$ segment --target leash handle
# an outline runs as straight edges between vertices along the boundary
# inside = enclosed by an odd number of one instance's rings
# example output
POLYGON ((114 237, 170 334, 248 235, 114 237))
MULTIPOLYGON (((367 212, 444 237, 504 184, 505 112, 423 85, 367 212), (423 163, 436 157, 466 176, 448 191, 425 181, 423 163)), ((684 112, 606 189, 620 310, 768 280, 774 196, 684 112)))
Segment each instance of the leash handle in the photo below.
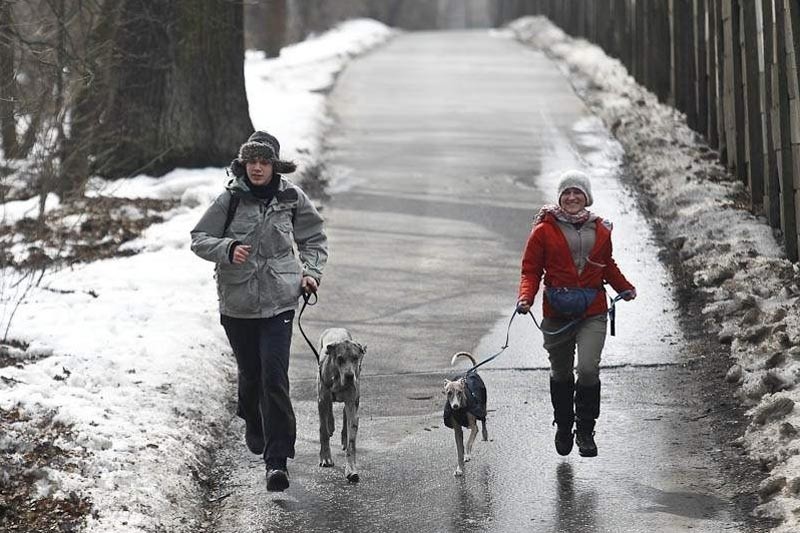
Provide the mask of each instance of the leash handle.
POLYGON ((610 302, 608 313, 610 324, 610 335, 615 336, 616 332, 615 323, 616 307, 616 303, 623 299, 632 292, 627 290, 616 295, 610 302))

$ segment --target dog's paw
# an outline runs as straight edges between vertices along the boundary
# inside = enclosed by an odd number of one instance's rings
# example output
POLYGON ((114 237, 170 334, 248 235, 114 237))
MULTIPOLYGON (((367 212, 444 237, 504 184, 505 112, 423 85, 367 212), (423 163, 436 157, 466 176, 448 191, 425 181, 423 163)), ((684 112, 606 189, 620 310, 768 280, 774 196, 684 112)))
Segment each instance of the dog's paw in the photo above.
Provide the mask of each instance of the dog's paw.
POLYGON ((469 454, 465 454, 464 456, 464 460, 465 462, 469 462, 471 459, 471 455, 469 454))
POLYGON ((321 458, 319 464, 320 467, 324 467, 326 468, 335 466, 334 465, 334 463, 332 459, 328 457, 329 458, 321 458))
POLYGON ((456 477, 460 477, 464 475, 463 469, 459 466, 455 469, 455 470, 453 475, 456 477))
POLYGON ((348 482, 353 483, 358 483, 360 480, 360 476, 358 472, 356 471, 351 471, 348 469, 346 469, 346 478, 348 482))

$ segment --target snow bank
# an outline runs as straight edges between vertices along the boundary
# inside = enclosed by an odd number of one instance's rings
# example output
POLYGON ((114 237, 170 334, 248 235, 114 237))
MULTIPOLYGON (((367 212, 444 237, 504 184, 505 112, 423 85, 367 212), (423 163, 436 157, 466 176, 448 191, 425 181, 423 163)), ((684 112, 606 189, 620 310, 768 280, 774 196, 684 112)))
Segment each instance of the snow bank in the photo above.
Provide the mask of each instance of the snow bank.
POLYGON ((637 184, 650 198, 650 210, 693 276, 694 290, 709 297, 709 303, 704 310, 705 326, 729 347, 737 363, 723 378, 740 385, 739 396, 750 407, 751 421, 740 443, 753 457, 771 470, 758 492, 762 502, 755 513, 784 520, 778 531, 797 531, 800 525, 796 510, 800 501, 800 411, 793 406, 800 398, 800 312, 800 268, 790 263, 765 221, 740 208, 744 187, 721 167, 716 153, 709 149, 702 138, 687 127, 684 114, 659 103, 655 96, 637 84, 618 60, 608 57, 600 48, 581 39, 571 38, 543 17, 527 17, 514 22, 509 26, 520 40, 541 49, 558 62, 578 92, 596 114, 602 118, 626 150, 637 184))
MULTIPOLYGON (((22 358, 26 363, 0 369, 0 409, 18 406, 30 417, 55 411, 57 421, 71 425, 75 439, 60 446, 88 452, 79 467, 66 471, 51 467, 43 495, 78 493, 91 499, 94 512, 85 529, 90 532, 195 531, 202 518, 204 467, 229 415, 235 370, 218 316, 212 264, 198 259, 189 250, 189 231, 226 182, 223 168, 197 170, 177 170, 159 180, 144 175, 116 182, 92 181, 92 194, 140 198, 181 198, 181 206, 166 214, 166 222, 152 227, 129 248, 142 252, 131 257, 99 261, 48 274, 20 305, 8 336, 30 345, 22 358)), ((298 159, 301 166, 313 166, 319 154, 321 133, 326 121, 325 94, 349 59, 390 38, 391 30, 375 21, 351 21, 321 36, 285 49, 279 58, 271 60, 248 53, 245 74, 254 127, 273 131, 282 142, 285 158, 298 159)), ((15 217, 30 205, 6 205, 6 217, 15 217)), ((16 273, 3 272, 3 279, 12 279, 16 273)))

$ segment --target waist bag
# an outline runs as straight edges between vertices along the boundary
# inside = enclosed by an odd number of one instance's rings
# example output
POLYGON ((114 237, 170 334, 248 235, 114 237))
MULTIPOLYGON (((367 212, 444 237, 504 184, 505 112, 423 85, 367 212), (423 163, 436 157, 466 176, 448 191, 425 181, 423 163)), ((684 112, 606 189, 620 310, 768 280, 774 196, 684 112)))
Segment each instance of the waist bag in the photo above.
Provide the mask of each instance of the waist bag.
POLYGON ((588 308, 595 299, 599 290, 600 289, 588 288, 548 287, 545 290, 545 297, 552 308, 560 315, 569 318, 580 318, 585 314, 588 308))

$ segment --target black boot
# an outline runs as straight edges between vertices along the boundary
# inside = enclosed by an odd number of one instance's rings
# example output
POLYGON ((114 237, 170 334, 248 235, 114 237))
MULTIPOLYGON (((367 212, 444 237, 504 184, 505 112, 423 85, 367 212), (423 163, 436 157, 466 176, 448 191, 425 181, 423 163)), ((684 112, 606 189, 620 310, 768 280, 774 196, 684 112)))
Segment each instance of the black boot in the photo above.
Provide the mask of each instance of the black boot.
POLYGON ((555 446, 558 454, 564 456, 568 455, 571 451, 573 447, 573 425, 575 416, 573 408, 574 384, 572 380, 565 382, 558 382, 550 378, 550 388, 551 400, 554 411, 554 423, 557 427, 555 438, 555 446))
POLYGON ((598 383, 590 387, 582 386, 579 381, 576 387, 575 400, 575 411, 577 419, 575 437, 580 456, 585 457, 593 457, 597 456, 598 452, 594 437, 595 420, 599 417, 600 399, 600 392, 601 386, 599 380, 598 383))
POLYGON ((266 461, 266 479, 267 491, 272 492, 281 492, 287 489, 289 485, 288 471, 285 458, 281 458, 273 459, 271 458, 266 461))

